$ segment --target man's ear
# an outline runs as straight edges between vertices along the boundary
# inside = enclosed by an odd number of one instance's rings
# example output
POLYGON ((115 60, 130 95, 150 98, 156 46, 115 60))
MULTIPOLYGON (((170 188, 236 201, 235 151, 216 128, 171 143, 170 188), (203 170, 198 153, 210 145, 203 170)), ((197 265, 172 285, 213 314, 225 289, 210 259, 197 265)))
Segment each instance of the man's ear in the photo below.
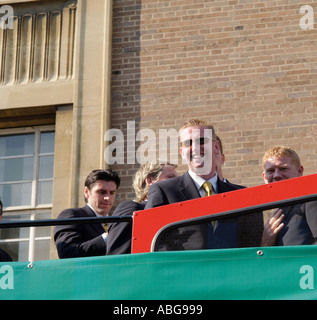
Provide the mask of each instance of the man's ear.
POLYGON ((85 186, 84 191, 84 196, 87 201, 89 197, 89 190, 87 186, 85 186))
POLYGON ((149 176, 147 176, 146 179, 146 184, 149 186, 153 184, 153 178, 149 176))
POLYGON ((184 158, 183 149, 181 146, 179 150, 180 152, 180 156, 181 154, 182 159, 186 159, 184 158))
POLYGON ((223 165, 225 162, 225 156, 223 153, 221 156, 221 164, 223 165))
POLYGON ((266 184, 268 184, 268 180, 267 180, 265 172, 263 170, 262 175, 263 179, 266 184))
POLYGON ((216 155, 220 154, 220 145, 218 140, 215 141, 214 150, 214 154, 216 155))
POLYGON ((304 171, 304 170, 303 166, 300 166, 298 170, 299 176, 302 176, 304 171))

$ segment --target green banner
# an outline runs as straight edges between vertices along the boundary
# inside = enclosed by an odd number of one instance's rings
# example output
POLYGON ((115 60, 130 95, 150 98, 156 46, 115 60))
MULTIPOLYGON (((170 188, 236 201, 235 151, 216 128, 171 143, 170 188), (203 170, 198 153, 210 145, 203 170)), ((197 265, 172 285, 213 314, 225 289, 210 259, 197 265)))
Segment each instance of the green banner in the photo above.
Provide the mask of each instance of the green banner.
POLYGON ((317 287, 315 283, 314 274, 317 269, 317 246, 302 246, 300 247, 278 247, 235 249, 152 253, 45 261, 34 262, 33 264, 18 262, 0 264, 0 299, 77 299, 138 300, 196 300, 225 299, 317 299, 317 287))

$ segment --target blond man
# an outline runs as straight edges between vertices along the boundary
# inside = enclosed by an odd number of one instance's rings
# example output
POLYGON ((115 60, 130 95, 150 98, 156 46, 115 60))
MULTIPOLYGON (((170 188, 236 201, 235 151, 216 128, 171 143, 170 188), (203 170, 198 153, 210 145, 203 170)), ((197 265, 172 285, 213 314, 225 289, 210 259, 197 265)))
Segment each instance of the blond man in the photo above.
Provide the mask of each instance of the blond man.
MULTIPOLYGON (((307 245, 316 243, 317 233, 317 201, 305 203, 274 210, 265 225, 261 245, 264 246, 270 246, 277 245, 281 246, 294 245, 307 245)), ((264 154, 262 161, 263 171, 262 175, 265 183, 271 183, 288 179, 300 177, 303 175, 304 169, 297 153, 292 149, 288 147, 279 145, 271 148, 264 154)))
MULTIPOLYGON (((133 180, 133 186, 136 196, 135 200, 129 200, 121 202, 115 210, 112 216, 132 216, 135 211, 143 210, 146 204, 149 187, 156 182, 177 177, 176 165, 171 164, 151 163, 144 163, 136 173, 133 180)), ((128 222, 122 222, 109 224, 107 248, 107 255, 123 254, 127 254, 131 253, 132 223, 128 222)))
MULTIPOLYGON (((213 125, 201 119, 191 119, 186 121, 180 130, 180 152, 181 156, 188 166, 188 171, 184 174, 174 179, 156 183, 150 187, 146 209, 198 198, 214 194, 232 191, 240 189, 245 187, 221 181, 218 176, 216 170, 216 157, 218 157, 220 152, 220 145, 215 132, 213 125)), ((201 223, 176 229, 167 236, 165 243, 162 243, 158 250, 189 250, 234 248, 242 246, 259 246, 263 229, 263 223, 262 214, 251 214, 249 215, 233 216, 227 219, 216 221, 215 224, 209 223, 201 223)))

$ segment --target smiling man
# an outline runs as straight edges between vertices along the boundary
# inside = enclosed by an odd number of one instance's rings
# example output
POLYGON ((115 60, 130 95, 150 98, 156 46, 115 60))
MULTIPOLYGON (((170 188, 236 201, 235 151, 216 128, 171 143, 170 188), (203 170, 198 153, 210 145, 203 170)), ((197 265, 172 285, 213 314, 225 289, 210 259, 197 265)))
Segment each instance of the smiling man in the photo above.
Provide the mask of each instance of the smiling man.
MULTIPOLYGON (((107 234, 103 225, 99 223, 93 224, 63 225, 55 227, 54 237, 59 257, 62 258, 70 258, 105 255, 107 247, 107 234)), ((113 205, 117 190, 120 184, 120 179, 117 173, 112 170, 93 170, 87 177, 85 181, 84 194, 86 205, 82 208, 77 208, 67 209, 61 212, 57 219, 66 219, 86 217, 107 216, 113 205)))
POLYGON ((268 150, 263 157, 262 161, 263 167, 263 171, 262 175, 265 183, 270 183, 283 180, 302 176, 304 170, 302 165, 301 165, 299 157, 295 151, 287 147, 281 146, 277 146, 268 150))
MULTIPOLYGON (((149 190, 148 199, 145 209, 198 198, 215 194, 237 190, 245 187, 229 183, 225 183, 218 178, 216 171, 216 157, 220 152, 219 140, 217 141, 214 127, 209 123, 203 120, 197 119, 191 119, 184 124, 180 131, 180 153, 182 157, 188 165, 188 171, 181 176, 163 181, 158 182, 152 185, 149 190)), ((189 250, 231 248, 253 246, 259 246, 263 229, 263 217, 261 213, 256 214, 242 215, 238 217, 233 217, 217 221, 214 223, 202 223, 184 227, 178 228, 169 233, 165 241, 159 246, 159 250, 189 250)))
MULTIPOLYGON (((277 209, 273 211, 265 225, 261 245, 264 246, 272 246, 277 245, 281 246, 296 245, 307 245, 316 243, 317 235, 317 201, 316 201, 285 207, 281 209, 277 209)), ((297 178, 303 175, 304 170, 297 152, 288 147, 278 145, 267 150, 262 159, 263 171, 262 176, 266 184, 293 178, 297 178)))
MULTIPOLYGON (((215 176, 215 169, 213 166, 213 154, 220 154, 220 149, 218 141, 216 140, 213 127, 208 125, 200 125, 195 126, 195 123, 193 120, 193 125, 185 126, 181 129, 180 134, 181 145, 180 152, 182 157, 186 162, 190 171, 195 173, 203 178, 203 179, 208 180, 215 176)), ((197 125, 200 121, 196 121, 197 125)))

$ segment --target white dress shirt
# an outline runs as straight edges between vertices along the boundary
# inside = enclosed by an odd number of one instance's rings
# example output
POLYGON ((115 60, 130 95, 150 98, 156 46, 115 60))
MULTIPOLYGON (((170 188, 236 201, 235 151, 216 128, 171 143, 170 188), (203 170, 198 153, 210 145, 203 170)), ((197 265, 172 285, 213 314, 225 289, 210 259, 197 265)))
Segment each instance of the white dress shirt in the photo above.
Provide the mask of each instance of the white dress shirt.
MULTIPOLYGON (((97 217, 102 217, 104 216, 100 214, 95 211, 89 203, 86 204, 93 210, 93 211, 97 217)), ((107 242, 108 233, 104 232, 102 235, 103 238, 105 243, 107 242)), ((104 223, 100 224, 102 225, 103 228, 105 224, 104 223)))
MULTIPOLYGON (((202 197, 204 197, 206 192, 202 187, 202 185, 207 181, 195 173, 189 170, 188 172, 195 184, 197 189, 202 197)), ((217 183, 218 177, 216 172, 215 175, 211 178, 208 181, 212 184, 214 191, 217 195, 218 192, 217 187, 217 183)))

